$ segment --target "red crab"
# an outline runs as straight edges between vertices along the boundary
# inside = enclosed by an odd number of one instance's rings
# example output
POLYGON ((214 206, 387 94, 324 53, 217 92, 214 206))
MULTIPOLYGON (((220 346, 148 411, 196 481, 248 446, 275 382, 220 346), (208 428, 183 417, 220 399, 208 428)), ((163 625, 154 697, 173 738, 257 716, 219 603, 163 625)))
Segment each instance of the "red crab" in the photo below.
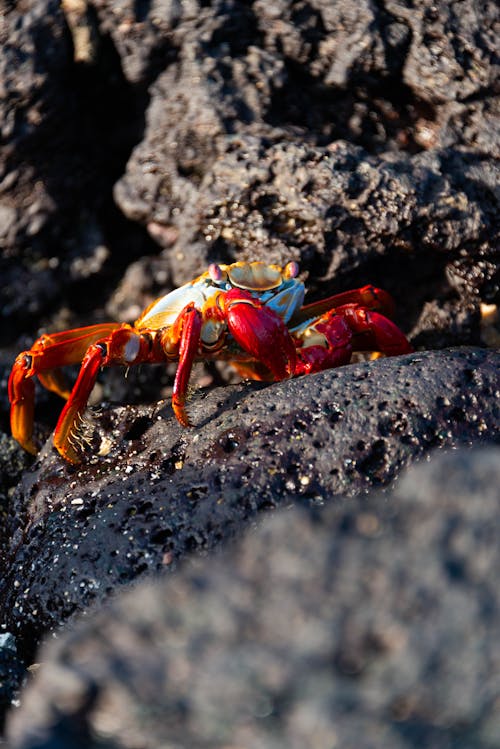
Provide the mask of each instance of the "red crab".
POLYGON ((298 267, 294 261, 282 268, 260 262, 238 262, 230 265, 211 265, 202 276, 152 302, 133 325, 112 322, 41 336, 28 351, 22 352, 16 359, 9 380, 12 435, 28 451, 36 455, 37 449, 33 440, 34 398, 34 374, 42 385, 67 399, 55 429, 54 445, 66 460, 76 464, 82 460, 84 449, 80 428, 86 404, 100 369, 105 366, 178 361, 172 399, 173 412, 183 426, 190 424, 185 405, 187 387, 194 360, 223 359, 230 361, 242 375, 259 380, 278 380, 319 371, 349 363, 353 351, 377 351, 389 356, 410 352, 412 348, 403 334, 385 315, 392 313, 393 303, 387 293, 370 285, 303 306, 304 284, 297 279, 298 267), (82 368, 71 391, 65 384, 60 368, 80 363, 82 368))

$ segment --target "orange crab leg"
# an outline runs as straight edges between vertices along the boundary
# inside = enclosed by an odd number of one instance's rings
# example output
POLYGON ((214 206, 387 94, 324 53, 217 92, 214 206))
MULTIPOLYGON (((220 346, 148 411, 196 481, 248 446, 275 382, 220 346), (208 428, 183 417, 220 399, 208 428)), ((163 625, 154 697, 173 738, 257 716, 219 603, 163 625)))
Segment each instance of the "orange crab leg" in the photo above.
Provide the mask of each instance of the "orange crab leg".
POLYGON ((69 398, 71 390, 67 385, 65 379, 58 367, 74 364, 80 364, 87 349, 91 344, 120 327, 120 323, 105 323, 85 327, 59 333, 42 336, 36 343, 45 353, 44 360, 44 365, 48 367, 52 358, 57 363, 54 368, 43 371, 37 371, 38 378, 44 387, 65 399, 69 398))
POLYGON ((119 323, 107 323, 80 328, 65 332, 42 336, 36 341, 31 349, 23 352, 17 356, 9 380, 8 388, 11 407, 11 428, 13 437, 29 452, 35 455, 38 451, 33 440, 34 410, 34 384, 31 378, 36 374, 44 386, 65 398, 69 398, 69 391, 57 369, 63 366, 80 363, 85 352, 91 343, 119 327, 119 323))
POLYGON ((83 420, 83 413, 86 407, 88 399, 93 388, 100 368, 117 364, 128 366, 151 360, 150 341, 148 337, 137 333, 133 328, 125 324, 120 324, 106 337, 100 339, 89 346, 83 358, 79 374, 68 399, 60 415, 54 434, 54 445, 63 457, 70 462, 77 463, 81 461, 83 449, 83 437, 81 427, 83 420))
POLYGON ((39 451, 33 441, 34 411, 34 403, 35 389, 33 381, 25 376, 28 363, 25 355, 21 355, 17 358, 9 378, 8 387, 9 400, 11 404, 10 421, 12 435, 25 450, 34 455, 39 451))
POLYGON ((97 375, 107 356, 107 347, 102 343, 98 342, 91 345, 84 356, 79 374, 72 391, 59 417, 54 434, 54 445, 61 455, 70 462, 77 463, 81 461, 82 449, 80 431, 82 415, 96 380, 97 375))

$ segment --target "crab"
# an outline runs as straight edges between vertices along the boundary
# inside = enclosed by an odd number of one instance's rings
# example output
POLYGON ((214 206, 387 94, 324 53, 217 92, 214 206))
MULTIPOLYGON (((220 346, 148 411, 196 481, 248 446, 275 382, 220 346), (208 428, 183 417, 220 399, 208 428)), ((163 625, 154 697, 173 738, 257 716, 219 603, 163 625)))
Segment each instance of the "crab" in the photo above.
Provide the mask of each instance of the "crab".
POLYGON ((388 317, 393 311, 393 301, 387 292, 369 285, 304 305, 305 286, 299 278, 297 262, 289 262, 284 268, 258 261, 211 265, 201 276, 152 302, 133 324, 111 322, 42 335, 31 348, 17 356, 9 380, 12 435, 31 454, 39 452, 34 440, 34 375, 47 388, 67 400, 55 428, 54 445, 64 459, 72 463, 81 463, 85 453, 82 425, 87 402, 101 368, 116 365, 127 367, 144 363, 178 362, 172 397, 173 412, 182 425, 189 426, 190 420, 186 408, 186 394, 193 363, 198 360, 227 359, 242 376, 258 380, 278 381, 347 364, 354 351, 375 351, 388 356, 407 353, 413 350, 404 335, 388 317), (61 372, 62 366, 82 364, 73 388, 69 389, 61 372))

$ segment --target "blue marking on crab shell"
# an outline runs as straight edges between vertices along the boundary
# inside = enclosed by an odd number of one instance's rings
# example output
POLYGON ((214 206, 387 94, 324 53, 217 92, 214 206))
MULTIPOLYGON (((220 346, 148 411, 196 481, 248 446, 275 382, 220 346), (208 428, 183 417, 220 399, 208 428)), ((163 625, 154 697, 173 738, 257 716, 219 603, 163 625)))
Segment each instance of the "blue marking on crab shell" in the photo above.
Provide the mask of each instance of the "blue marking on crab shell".
POLYGON ((303 283, 293 279, 289 282, 285 282, 278 293, 271 294, 271 298, 266 299, 267 294, 259 295, 260 300, 264 303, 277 314, 287 323, 291 318, 302 306, 304 300, 305 290, 303 283))
POLYGON ((291 333, 295 336, 299 337, 303 335, 307 329, 311 327, 313 323, 317 321, 317 317, 311 315, 311 317, 288 329, 291 333))

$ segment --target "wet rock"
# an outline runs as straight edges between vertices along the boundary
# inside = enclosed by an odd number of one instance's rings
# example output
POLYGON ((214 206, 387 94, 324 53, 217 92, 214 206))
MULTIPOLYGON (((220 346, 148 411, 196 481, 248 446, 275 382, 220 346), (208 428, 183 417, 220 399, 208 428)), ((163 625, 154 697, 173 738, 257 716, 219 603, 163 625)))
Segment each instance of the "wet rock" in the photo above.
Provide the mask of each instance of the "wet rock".
POLYGON ((10 540, 8 562, 0 589, 0 605, 6 623, 30 653, 42 633, 63 623, 70 616, 147 572, 176 568, 177 559, 212 548, 239 534, 261 511, 296 502, 312 505, 365 492, 371 487, 390 483, 405 465, 434 448, 498 440, 498 354, 477 349, 465 349, 439 353, 427 352, 363 363, 268 386, 248 383, 196 394, 189 406, 195 429, 183 429, 173 418, 170 407, 104 407, 96 415, 96 429, 90 437, 97 451, 100 438, 107 454, 77 467, 64 463, 48 442, 31 472, 27 473, 13 501, 8 530, 10 540))
POLYGON ((499 448, 485 448, 440 455, 409 470, 392 492, 348 499, 306 512, 304 508, 278 513, 222 554, 183 565, 177 576, 139 585, 100 610, 92 609, 76 626, 41 650, 42 664, 19 709, 10 716, 8 734, 12 749, 29 749, 42 745, 69 749, 77 726, 89 749, 105 746, 122 747, 173 745, 192 749, 228 746, 274 749, 344 747, 405 749, 431 745, 435 749, 490 749, 500 743, 500 717, 498 704, 500 524, 498 514, 499 448))

